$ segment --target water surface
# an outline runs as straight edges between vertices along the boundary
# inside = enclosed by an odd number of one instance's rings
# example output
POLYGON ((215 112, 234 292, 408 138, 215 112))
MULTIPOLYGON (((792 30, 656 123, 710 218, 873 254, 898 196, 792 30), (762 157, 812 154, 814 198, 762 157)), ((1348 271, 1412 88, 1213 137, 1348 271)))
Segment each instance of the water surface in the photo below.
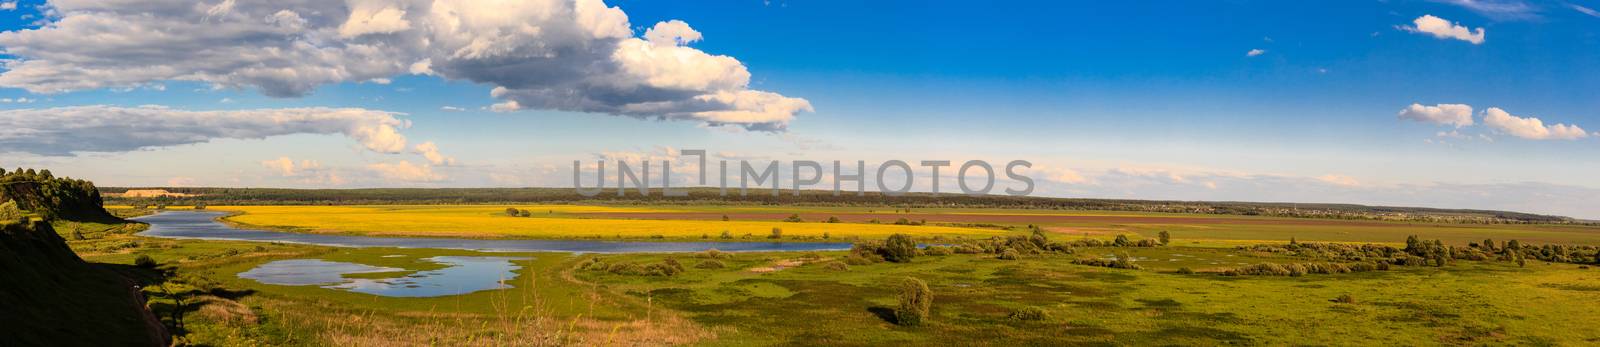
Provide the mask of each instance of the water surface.
POLYGON ((284 285, 315 285, 325 288, 392 297, 430 297, 465 294, 485 290, 509 288, 517 276, 514 271, 521 267, 511 262, 530 258, 451 256, 438 256, 423 259, 448 266, 439 270, 417 271, 406 275, 386 278, 345 278, 344 274, 376 273, 408 271, 404 269, 313 259, 297 259, 268 262, 248 271, 238 273, 239 277, 254 280, 265 284, 284 285))

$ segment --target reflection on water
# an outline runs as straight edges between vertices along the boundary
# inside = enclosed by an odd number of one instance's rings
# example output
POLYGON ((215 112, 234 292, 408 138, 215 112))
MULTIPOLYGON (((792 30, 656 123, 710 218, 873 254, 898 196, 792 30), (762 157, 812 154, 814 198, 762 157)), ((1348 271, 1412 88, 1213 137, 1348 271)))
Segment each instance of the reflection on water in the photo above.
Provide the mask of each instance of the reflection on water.
POLYGON ((539 252, 543 251, 593 253, 670 252, 696 252, 714 248, 724 251, 809 251, 848 250, 851 243, 773 242, 641 242, 617 241, 549 240, 472 239, 408 237, 380 237, 300 233, 238 229, 213 220, 226 214, 221 212, 187 211, 168 211, 132 219, 150 224, 150 228, 138 235, 152 237, 279 242, 348 247, 389 247, 457 249, 499 252, 539 252))
POLYGON ((513 287, 509 284, 517 275, 513 272, 520 267, 511 262, 529 258, 496 257, 437 256, 425 260, 446 265, 444 269, 416 272, 404 276, 389 278, 344 278, 344 274, 374 273, 407 271, 403 269, 315 259, 301 259, 273 261, 237 275, 242 278, 251 279, 265 284, 284 285, 316 285, 326 288, 393 297, 431 297, 464 294, 478 291, 513 287))

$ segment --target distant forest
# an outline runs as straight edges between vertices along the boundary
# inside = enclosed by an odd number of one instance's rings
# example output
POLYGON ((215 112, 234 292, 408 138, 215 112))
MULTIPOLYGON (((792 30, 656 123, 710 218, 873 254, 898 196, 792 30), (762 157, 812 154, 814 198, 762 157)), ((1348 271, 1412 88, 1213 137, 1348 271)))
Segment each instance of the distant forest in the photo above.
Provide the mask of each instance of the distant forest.
POLYGON ((835 197, 830 190, 804 190, 796 197, 791 190, 781 190, 777 196, 770 195, 770 190, 751 189, 748 196, 740 196, 737 189, 729 189, 729 196, 719 196, 718 188, 687 188, 688 197, 664 197, 658 188, 645 197, 632 188, 620 197, 613 188, 593 197, 582 197, 570 188, 400 188, 332 189, 226 188, 160 187, 139 188, 104 187, 100 189, 108 204, 129 205, 311 205, 555 203, 733 205, 876 206, 911 208, 936 208, 941 207, 1124 211, 1272 216, 1284 217, 1412 221, 1491 224, 1508 223, 1594 224, 1566 217, 1504 211, 1302 203, 1173 201, 987 196, 974 197, 957 194, 914 193, 893 197, 870 192, 862 197, 846 191, 835 197), (121 197, 122 192, 148 189, 193 196, 121 197))

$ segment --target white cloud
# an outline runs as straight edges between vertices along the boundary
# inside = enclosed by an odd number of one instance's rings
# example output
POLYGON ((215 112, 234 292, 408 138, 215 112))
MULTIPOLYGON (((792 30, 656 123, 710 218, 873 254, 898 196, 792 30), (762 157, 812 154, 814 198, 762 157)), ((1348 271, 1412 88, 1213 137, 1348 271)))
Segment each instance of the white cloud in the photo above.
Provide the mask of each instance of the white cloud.
POLYGON ((640 118, 696 121, 711 126, 734 126, 752 130, 782 131, 796 114, 813 110, 807 100, 749 89, 750 73, 740 61, 730 56, 710 54, 684 45, 704 37, 681 20, 660 21, 636 38, 625 13, 598 0, 552 1, 510 0, 490 4, 457 0, 366 0, 285 2, 222 2, 213 6, 199 6, 169 1, 131 0, 114 2, 68 1, 51 5, 60 14, 50 26, 0 33, 0 46, 17 59, 3 62, 0 86, 22 88, 37 93, 123 87, 168 80, 197 81, 225 88, 250 88, 275 97, 303 96, 324 83, 382 81, 401 74, 426 74, 495 86, 496 112, 530 109, 602 113, 640 118))
POLYGON ((1266 53, 1266 51, 1262 49, 1252 49, 1247 52, 1247 57, 1253 57, 1261 55, 1265 53, 1266 53))
POLYGON ((1600 17, 1600 12, 1590 8, 1583 6, 1569 3, 1568 6, 1574 10, 1586 15, 1593 17, 1600 17))
POLYGON ((0 1, 0 10, 10 11, 16 9, 18 4, 17 1, 0 1))
POLYGON ((1587 137, 1588 133, 1577 125, 1557 124, 1546 126, 1540 119, 1533 117, 1517 117, 1499 108, 1491 107, 1484 111, 1484 124, 1493 129, 1520 138, 1536 140, 1573 140, 1587 137))
POLYGON ((1354 178, 1349 176, 1333 174, 1328 174, 1322 176, 1316 177, 1317 180, 1326 183, 1346 187, 1354 187, 1361 186, 1360 182, 1354 178))
POLYGON ((1413 26, 1398 26, 1399 29, 1416 33, 1425 33, 1441 39, 1455 39, 1469 42, 1476 45, 1484 42, 1486 33, 1484 28, 1481 27, 1473 29, 1430 15, 1424 15, 1413 20, 1413 26))
POLYGON ((438 145, 431 141, 418 144, 414 148, 414 153, 420 154, 432 164, 434 165, 447 166, 455 165, 456 161, 455 158, 447 157, 439 153, 438 145))
POLYGON ((1434 1, 1456 5, 1473 11, 1479 14, 1498 20, 1518 20, 1539 18, 1537 8, 1520 0, 1434 0, 1434 1))
POLYGON ((702 40, 702 34, 692 28, 686 23, 680 20, 675 19, 668 21, 655 23, 655 26, 647 30, 644 35, 645 40, 655 45, 679 46, 702 40))
POLYGON ((454 112, 458 112, 465 111, 465 109, 460 107, 450 106, 443 106, 439 109, 442 111, 454 112))
POLYGON ((100 105, 34 109, 0 110, 0 152, 23 152, 43 155, 64 156, 79 152, 115 152, 207 142, 214 139, 254 139, 293 134, 341 134, 354 140, 370 150, 383 153, 399 153, 405 149, 406 139, 398 131, 409 126, 409 122, 396 118, 397 113, 354 108, 297 108, 214 111, 190 111, 157 106, 125 107, 100 105))
POLYGON ((1087 177, 1078 170, 1062 167, 1050 167, 1040 166, 1033 169, 1033 171, 1038 172, 1044 179, 1070 185, 1075 185, 1094 184, 1093 180, 1087 177))
POLYGON ((168 187, 184 187, 191 186, 195 185, 196 180, 191 177, 171 177, 167 182, 168 187))
POLYGON ((1440 104, 1433 106, 1426 106, 1415 103, 1400 111, 1397 115, 1399 119, 1456 126, 1458 128, 1473 125, 1474 121, 1472 115, 1473 110, 1471 106, 1462 104, 1440 104))
POLYGON ((321 164, 313 160, 301 160, 298 163, 288 157, 280 157, 276 159, 264 161, 260 164, 279 173, 282 176, 294 176, 306 170, 315 170, 321 168, 321 164))
POLYGON ((382 177, 393 181, 410 182, 434 182, 446 179, 444 175, 433 172, 432 167, 427 164, 413 164, 405 160, 392 163, 376 163, 368 165, 367 168, 382 177))
POLYGON ((260 162, 262 166, 271 170, 283 177, 294 178, 296 182, 317 185, 341 185, 347 182, 336 170, 324 169, 320 162, 313 160, 304 160, 296 161, 286 156, 260 162))
POLYGON ((0 103, 14 103, 21 104, 32 103, 36 101, 35 99, 31 99, 26 97, 20 97, 16 98, 0 98, 0 103))

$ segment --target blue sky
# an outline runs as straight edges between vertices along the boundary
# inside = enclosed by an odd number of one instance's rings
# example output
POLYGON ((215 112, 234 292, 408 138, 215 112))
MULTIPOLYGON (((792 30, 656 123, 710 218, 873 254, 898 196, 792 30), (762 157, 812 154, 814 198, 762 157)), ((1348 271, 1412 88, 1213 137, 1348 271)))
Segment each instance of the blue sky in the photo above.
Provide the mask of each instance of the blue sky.
POLYGON ((522 51, 469 59, 438 46, 449 38, 488 38, 528 22, 550 29, 596 27, 562 18, 478 18, 503 30, 439 32, 437 3, 421 0, 317 4, 327 10, 263 3, 200 2, 192 8, 55 6, 47 16, 30 0, 0 14, 0 43, 11 62, 0 76, 1 123, 37 131, 60 130, 19 119, 96 117, 81 109, 49 111, 61 107, 161 105, 186 114, 117 110, 95 121, 130 119, 126 129, 193 136, 201 140, 125 139, 106 129, 89 139, 103 150, 50 153, 50 137, 0 135, 0 167, 41 166, 108 185, 328 187, 393 186, 568 186, 572 159, 671 157, 668 149, 700 148, 729 157, 780 160, 1031 160, 1041 181, 1038 195, 1164 199, 1336 202, 1506 209, 1600 218, 1600 163, 1594 156, 1600 143, 1600 21, 1594 1, 1052 2, 1003 3, 860 1, 606 1, 605 5, 626 16, 624 33, 593 31, 570 37, 498 35, 505 47, 578 47, 638 41, 646 52, 678 51, 720 69, 669 71, 662 61, 600 62, 657 74, 604 76, 566 83, 567 72, 596 73, 522 51), (172 128, 173 118, 231 120, 290 108, 348 108, 371 112, 345 121, 243 136, 233 129, 172 128), (178 39, 124 38, 139 44, 130 59, 93 47, 99 28, 73 23, 72 18, 120 21, 124 27, 164 28, 178 39), (707 103, 703 97, 667 99, 672 107, 639 112, 638 88, 667 94, 772 93, 760 103, 707 103), (250 55, 288 41, 334 50, 336 58, 259 59, 250 55), (410 123, 397 129, 406 145, 393 148, 355 130, 387 116, 410 123), (1401 112, 1411 106, 1467 105, 1471 126, 1401 112), (286 33, 287 41, 185 35, 197 28, 286 33), (682 33, 670 21, 681 20, 696 36, 654 41, 645 33, 682 33), (257 26, 290 10, 299 25, 257 26), (365 58, 352 46, 374 43, 386 53, 365 58), (263 75, 250 66, 280 67, 296 74, 263 75), (407 67, 425 57, 434 68, 419 75, 407 67), (82 47, 49 44, 50 38, 85 39, 82 47), (435 143, 438 156, 427 158, 415 144, 435 143), (593 103, 545 97, 552 89, 593 103), (138 22, 141 11, 163 14, 162 21, 138 22), (405 56, 385 66, 362 65, 391 56, 405 56), (1490 122, 1491 107, 1508 115, 1490 122), (434 46, 412 49, 421 36, 434 46))

